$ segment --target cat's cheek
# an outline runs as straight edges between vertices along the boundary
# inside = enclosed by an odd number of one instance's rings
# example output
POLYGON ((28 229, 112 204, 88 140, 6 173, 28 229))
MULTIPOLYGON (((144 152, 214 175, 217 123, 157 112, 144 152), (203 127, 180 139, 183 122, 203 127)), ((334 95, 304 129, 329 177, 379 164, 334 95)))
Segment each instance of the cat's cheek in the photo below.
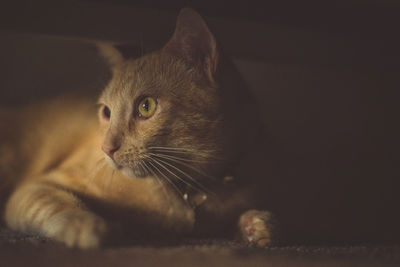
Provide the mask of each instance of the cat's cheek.
POLYGON ((106 133, 109 127, 109 123, 108 121, 100 120, 99 123, 99 128, 101 136, 104 136, 106 133))
POLYGON ((129 169, 131 168, 123 167, 125 168, 122 168, 121 172, 126 176, 132 178, 136 178, 135 174, 134 174, 133 170, 129 169))

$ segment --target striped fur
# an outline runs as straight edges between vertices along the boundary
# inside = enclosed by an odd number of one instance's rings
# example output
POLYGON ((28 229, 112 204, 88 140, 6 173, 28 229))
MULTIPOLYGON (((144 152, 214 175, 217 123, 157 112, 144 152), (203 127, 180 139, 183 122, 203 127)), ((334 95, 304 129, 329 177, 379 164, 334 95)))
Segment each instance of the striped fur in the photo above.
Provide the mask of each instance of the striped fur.
MULTIPOLYGON (((100 96, 99 123, 94 101, 72 97, 40 102, 18 110, 10 110, 1 112, 0 172, 0 187, 5 221, 10 228, 25 232, 38 233, 72 247, 87 248, 96 247, 115 239, 119 233, 122 237, 147 238, 151 235, 180 235, 194 230, 200 233, 225 231, 230 227, 236 228, 240 214, 251 207, 251 190, 242 184, 238 187, 225 187, 222 178, 232 169, 254 135, 257 113, 252 101, 243 88, 240 78, 230 65, 222 62, 214 38, 199 15, 190 9, 185 9, 180 14, 174 36, 163 49, 137 59, 124 59, 113 47, 101 44, 101 50, 112 66, 113 78, 100 96), (139 118, 135 112, 137 102, 144 96, 151 96, 158 100, 158 105, 154 115, 148 119, 139 118), (104 142, 119 144, 113 158, 104 154, 101 148, 104 142), (182 182, 191 187, 190 197, 183 191, 182 182), (212 194, 204 195, 206 184, 212 184, 212 194), (110 109, 111 114, 108 120, 104 114, 105 105, 110 109)), ((256 235, 262 237, 261 245, 268 244, 270 236, 265 212, 250 212, 240 222, 243 239, 250 242, 246 226, 249 220, 257 222, 256 235)))

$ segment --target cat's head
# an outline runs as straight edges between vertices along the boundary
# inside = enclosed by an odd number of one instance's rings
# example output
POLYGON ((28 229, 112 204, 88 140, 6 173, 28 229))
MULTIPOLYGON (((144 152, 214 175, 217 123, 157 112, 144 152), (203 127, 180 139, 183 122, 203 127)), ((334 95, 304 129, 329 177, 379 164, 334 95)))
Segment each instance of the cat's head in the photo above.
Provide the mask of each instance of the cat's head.
POLYGON ((172 180, 182 179, 192 184, 191 178, 196 179, 210 175, 220 175, 239 153, 241 146, 242 130, 247 124, 242 122, 253 115, 243 107, 253 103, 241 104, 247 100, 239 95, 233 87, 238 85, 236 73, 229 73, 233 77, 223 79, 219 78, 225 71, 219 55, 216 40, 201 17, 195 11, 186 8, 180 12, 173 38, 160 50, 135 59, 125 58, 119 50, 110 45, 100 44, 100 51, 112 66, 112 79, 101 95, 99 115, 104 137, 102 147, 106 158, 112 166, 130 177, 165 176, 172 180))

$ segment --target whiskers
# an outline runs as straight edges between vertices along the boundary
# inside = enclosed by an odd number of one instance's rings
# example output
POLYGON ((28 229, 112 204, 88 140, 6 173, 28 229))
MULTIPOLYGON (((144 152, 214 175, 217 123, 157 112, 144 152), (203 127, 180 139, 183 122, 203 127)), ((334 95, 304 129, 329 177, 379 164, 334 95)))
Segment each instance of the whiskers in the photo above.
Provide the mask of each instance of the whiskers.
POLYGON ((159 165, 149 156, 144 155, 144 157, 148 159, 148 164, 151 166, 150 170, 155 169, 152 172, 159 181, 161 181, 160 176, 161 176, 177 191, 179 195, 183 196, 184 194, 171 179, 162 172, 156 165, 159 165), (154 163, 156 164, 153 164, 154 163))
MULTIPOLYGON (((168 154, 176 156, 185 156, 194 155, 194 154, 199 156, 203 155, 207 155, 206 158, 208 159, 198 159, 197 162, 200 163, 221 163, 226 162, 226 160, 222 158, 215 156, 211 155, 213 154, 211 150, 205 150, 189 149, 185 148, 169 147, 164 147, 155 146, 151 147, 148 147, 149 151, 154 152, 156 152, 164 154, 168 154)), ((193 162, 195 162, 195 161, 188 159, 180 159, 193 162)))
POLYGON ((191 165, 185 162, 200 163, 206 163, 206 161, 204 161, 192 160, 178 157, 172 156, 166 154, 160 153, 153 153, 149 152, 148 154, 157 158, 162 158, 176 163, 184 166, 195 171, 205 177, 211 178, 214 179, 215 177, 207 175, 206 173, 191 165))
MULTIPOLYGON (((184 148, 155 146, 147 148, 147 152, 140 154, 140 159, 133 162, 136 165, 131 166, 132 174, 137 173, 138 177, 149 175, 153 177, 160 186, 167 201, 169 201, 170 196, 167 191, 168 187, 178 193, 182 198, 186 199, 187 195, 192 193, 215 194, 207 186, 219 179, 207 173, 208 167, 213 168, 214 165, 226 162, 219 158, 211 156, 213 151, 200 150, 193 150, 184 148)), ((109 168, 105 171, 107 163, 104 156, 94 164, 93 169, 89 171, 87 178, 90 183, 94 183, 97 178, 105 175, 106 180, 102 182, 104 189, 113 187, 113 182, 116 170, 109 168)))
POLYGON ((165 198, 169 203, 168 207, 169 206, 171 206, 171 201, 167 192, 164 184, 158 175, 150 168, 146 162, 147 161, 140 161, 139 165, 143 168, 145 172, 150 173, 151 173, 157 182, 160 186, 163 192, 165 198))
POLYGON ((142 155, 147 163, 151 167, 153 174, 159 178, 163 177, 183 198, 187 192, 183 192, 182 185, 187 188, 187 189, 209 194, 215 194, 196 178, 207 178, 212 180, 216 180, 216 178, 208 174, 199 167, 200 164, 208 164, 208 165, 221 163, 223 161, 214 157, 209 157, 210 159, 203 158, 197 159, 192 158, 192 155, 198 155, 202 153, 209 155, 208 151, 199 151, 182 148, 153 146, 154 147, 148 147, 149 152, 142 155))

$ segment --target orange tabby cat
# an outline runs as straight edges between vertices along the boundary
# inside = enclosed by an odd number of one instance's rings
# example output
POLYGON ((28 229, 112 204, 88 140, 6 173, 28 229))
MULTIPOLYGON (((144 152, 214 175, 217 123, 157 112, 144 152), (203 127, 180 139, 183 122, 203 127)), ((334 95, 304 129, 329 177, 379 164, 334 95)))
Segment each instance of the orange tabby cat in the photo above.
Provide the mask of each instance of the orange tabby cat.
POLYGON ((173 236, 192 233, 196 235, 230 235, 236 230, 245 242, 261 246, 271 243, 270 216, 269 212, 254 210, 256 202, 257 175, 252 174, 251 154, 257 146, 258 120, 254 103, 232 65, 221 55, 214 38, 202 18, 191 9, 183 9, 179 15, 175 32, 171 40, 160 50, 136 59, 125 58, 114 46, 99 43, 100 51, 111 65, 113 77, 98 101, 100 105, 97 118, 92 101, 78 98, 60 98, 50 102, 37 103, 21 110, 5 110, 0 114, 2 122, 0 164, 1 192, 6 224, 14 230, 37 233, 61 242, 71 247, 89 248, 96 247, 121 237, 128 239, 173 236))

